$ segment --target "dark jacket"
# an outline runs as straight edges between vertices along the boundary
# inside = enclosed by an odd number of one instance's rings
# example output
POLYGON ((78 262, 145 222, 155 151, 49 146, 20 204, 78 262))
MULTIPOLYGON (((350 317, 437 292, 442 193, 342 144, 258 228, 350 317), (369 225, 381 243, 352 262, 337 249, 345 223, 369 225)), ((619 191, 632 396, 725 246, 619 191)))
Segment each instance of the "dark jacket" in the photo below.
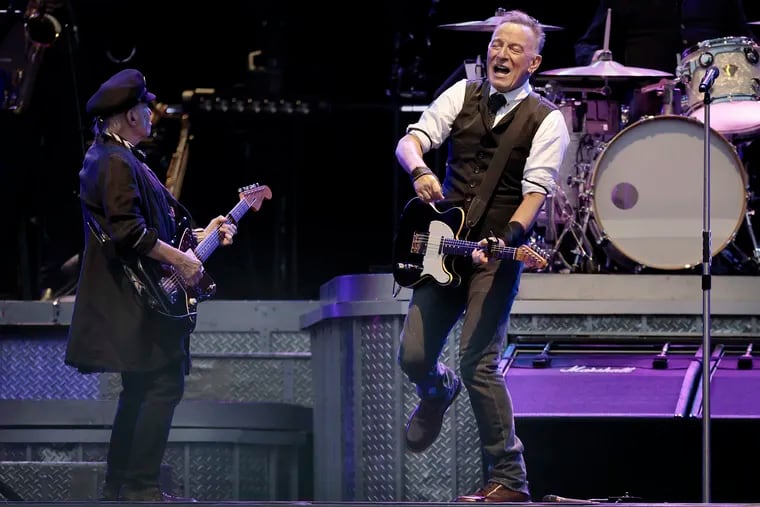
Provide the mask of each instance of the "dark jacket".
POLYGON ((188 333, 185 323, 163 317, 148 309, 126 276, 121 262, 150 252, 158 238, 170 242, 176 230, 174 217, 178 205, 154 174, 127 147, 109 141, 94 143, 87 152, 80 174, 80 195, 85 216, 89 213, 112 240, 110 249, 99 243, 85 222, 85 247, 65 358, 65 363, 86 372, 103 371, 147 371, 159 368, 169 361, 187 357, 188 333))

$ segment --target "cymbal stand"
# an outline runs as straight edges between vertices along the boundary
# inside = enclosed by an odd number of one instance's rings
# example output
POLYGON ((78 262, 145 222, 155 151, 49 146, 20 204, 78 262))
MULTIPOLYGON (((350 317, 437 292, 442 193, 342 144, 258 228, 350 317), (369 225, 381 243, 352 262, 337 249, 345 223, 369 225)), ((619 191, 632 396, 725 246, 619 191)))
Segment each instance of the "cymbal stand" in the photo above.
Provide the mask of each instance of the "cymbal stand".
POLYGON ((760 268, 760 244, 759 246, 753 229, 751 217, 754 216, 754 210, 749 209, 745 211, 745 222, 753 249, 752 257, 757 267, 760 268))

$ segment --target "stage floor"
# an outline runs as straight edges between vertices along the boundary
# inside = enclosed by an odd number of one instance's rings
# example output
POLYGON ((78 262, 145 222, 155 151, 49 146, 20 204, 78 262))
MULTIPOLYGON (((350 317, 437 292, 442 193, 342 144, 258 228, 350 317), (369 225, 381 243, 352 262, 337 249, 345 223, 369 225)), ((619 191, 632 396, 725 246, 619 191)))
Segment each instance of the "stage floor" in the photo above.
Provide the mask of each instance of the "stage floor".
MULTIPOLYGON (((172 505, 189 505, 255 507, 275 506, 280 507, 292 506, 339 507, 416 507, 427 506, 446 507, 455 507, 463 505, 462 503, 414 502, 313 502, 309 501, 279 502, 275 501, 267 502, 231 501, 219 502, 201 501, 196 503, 172 503, 172 505)), ((137 502, 133 503, 125 502, 87 502, 68 501, 64 502, 47 502, 43 503, 25 502, 7 502, 6 505, 16 505, 28 507, 59 507, 63 505, 70 507, 83 507, 95 504, 110 505, 117 505, 127 507, 142 507, 150 505, 167 505, 162 503, 137 502)), ((757 506, 757 503, 623 503, 628 507, 658 507, 662 506, 675 507, 690 507, 694 506, 709 507, 722 507, 757 506)), ((620 506, 622 502, 600 502, 579 500, 571 502, 532 502, 531 505, 539 507, 548 507, 560 505, 593 505, 601 507, 620 506)), ((519 503, 502 503, 502 505, 524 505, 519 503)))

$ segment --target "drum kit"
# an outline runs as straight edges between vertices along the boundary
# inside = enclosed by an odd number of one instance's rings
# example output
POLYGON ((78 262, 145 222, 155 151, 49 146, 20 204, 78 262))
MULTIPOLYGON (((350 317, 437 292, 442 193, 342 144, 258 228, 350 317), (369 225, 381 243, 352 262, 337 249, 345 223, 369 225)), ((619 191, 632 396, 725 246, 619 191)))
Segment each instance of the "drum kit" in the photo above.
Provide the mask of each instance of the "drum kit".
MULTIPOLYGON (((549 270, 561 272, 647 272, 696 270, 702 259, 702 231, 704 227, 705 110, 704 95, 698 88, 707 70, 715 65, 720 71, 711 88, 709 149, 711 253, 726 273, 760 275, 760 249, 752 223, 754 194, 742 157, 747 146, 760 137, 760 46, 749 37, 726 37, 704 41, 682 53, 673 74, 653 69, 625 66, 613 60, 606 33, 604 47, 590 65, 547 70, 534 77, 547 83, 533 88, 558 106, 564 117, 572 138, 560 171, 556 192, 549 196, 539 219, 533 241, 551 256, 549 270), (658 81, 635 89, 634 97, 643 94, 656 97, 657 111, 631 116, 632 105, 613 100, 610 84, 640 83, 646 79, 658 81), (586 87, 573 85, 598 81, 600 86, 586 87)), ((493 31, 504 11, 497 10, 496 15, 486 20, 439 26, 450 30, 493 31)), ((552 25, 544 25, 547 31, 563 29, 552 25)))

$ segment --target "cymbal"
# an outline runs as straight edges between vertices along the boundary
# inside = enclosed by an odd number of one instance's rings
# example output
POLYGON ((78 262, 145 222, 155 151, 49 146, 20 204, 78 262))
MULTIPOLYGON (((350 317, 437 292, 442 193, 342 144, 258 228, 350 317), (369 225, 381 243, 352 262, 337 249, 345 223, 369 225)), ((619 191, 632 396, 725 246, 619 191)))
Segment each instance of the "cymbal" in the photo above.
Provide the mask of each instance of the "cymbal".
POLYGON ((673 74, 658 70, 636 67, 626 67, 621 64, 611 60, 600 60, 587 66, 573 67, 550 70, 538 74, 540 75, 573 78, 624 78, 647 77, 668 77, 673 76, 673 74))
MULTIPOLYGON (((492 32, 502 21, 504 16, 497 15, 490 17, 483 21, 471 21, 458 23, 439 25, 438 27, 444 29, 462 31, 485 32, 492 32)), ((545 32, 562 30, 565 28, 553 25, 541 24, 541 26, 545 32)))

